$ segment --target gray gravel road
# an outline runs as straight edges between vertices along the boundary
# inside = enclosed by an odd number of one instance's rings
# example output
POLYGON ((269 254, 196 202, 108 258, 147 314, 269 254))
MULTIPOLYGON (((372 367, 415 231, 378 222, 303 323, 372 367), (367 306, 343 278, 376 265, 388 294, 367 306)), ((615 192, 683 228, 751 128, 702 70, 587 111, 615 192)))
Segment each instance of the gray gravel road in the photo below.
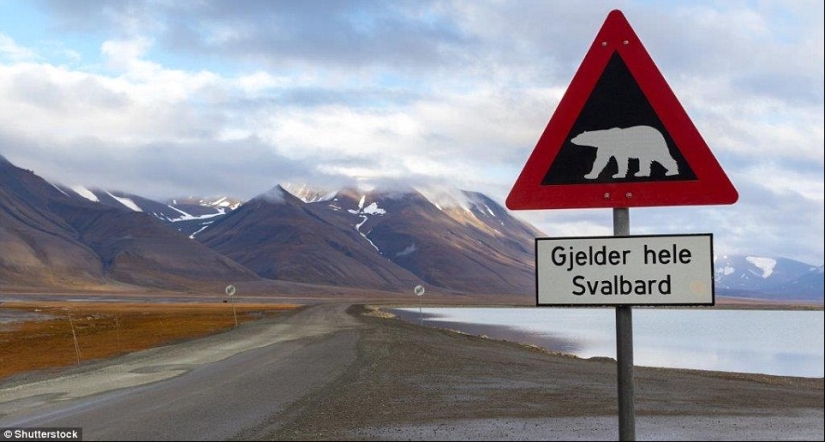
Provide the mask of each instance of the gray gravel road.
POLYGON ((77 368, 58 376, 35 380, 21 380, 0 387, 0 427, 82 427, 84 440, 225 440, 244 433, 247 439, 273 431, 265 423, 282 411, 285 406, 338 376, 354 361, 358 322, 344 312, 346 305, 324 304, 269 320, 248 323, 231 332, 181 344, 140 352, 108 362, 77 368))

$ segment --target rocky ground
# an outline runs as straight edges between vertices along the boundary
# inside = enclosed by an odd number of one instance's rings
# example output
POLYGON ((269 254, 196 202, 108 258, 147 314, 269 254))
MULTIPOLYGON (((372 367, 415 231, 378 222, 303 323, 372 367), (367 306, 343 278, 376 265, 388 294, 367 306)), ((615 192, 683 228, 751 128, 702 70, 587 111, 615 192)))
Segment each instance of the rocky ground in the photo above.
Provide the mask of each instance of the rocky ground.
MULTIPOLYGON (((357 359, 341 377, 290 406, 291 419, 271 438, 298 440, 338 439, 453 440, 618 440, 616 366, 613 360, 583 360, 513 343, 484 339, 446 330, 421 327, 395 319, 364 316, 357 306, 350 309, 366 323, 357 350, 357 359)), ((823 440, 823 379, 795 378, 744 374, 635 367, 636 439, 646 440, 823 440)))

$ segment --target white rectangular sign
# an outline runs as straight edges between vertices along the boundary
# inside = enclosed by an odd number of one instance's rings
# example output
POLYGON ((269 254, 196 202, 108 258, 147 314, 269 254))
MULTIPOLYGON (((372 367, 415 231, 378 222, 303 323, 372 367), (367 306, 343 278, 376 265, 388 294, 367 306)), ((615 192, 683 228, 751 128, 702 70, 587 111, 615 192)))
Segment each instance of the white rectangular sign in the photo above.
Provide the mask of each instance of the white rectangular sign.
POLYGON ((715 305, 713 271, 712 234, 690 234, 686 235, 661 235, 610 237, 536 238, 537 306, 615 305, 715 305))

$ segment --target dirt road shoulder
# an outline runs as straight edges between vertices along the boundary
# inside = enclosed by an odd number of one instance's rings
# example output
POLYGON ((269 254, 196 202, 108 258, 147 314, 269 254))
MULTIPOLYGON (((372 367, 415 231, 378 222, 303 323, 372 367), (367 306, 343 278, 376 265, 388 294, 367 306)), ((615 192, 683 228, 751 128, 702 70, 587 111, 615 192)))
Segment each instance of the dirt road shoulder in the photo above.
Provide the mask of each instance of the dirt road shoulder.
MULTIPOLYGON (((394 319, 364 316, 364 307, 354 306, 347 311, 364 324, 356 361, 341 377, 292 405, 293 419, 271 437, 295 440, 346 439, 508 439, 512 440, 557 439, 616 439, 616 364, 609 360, 587 360, 556 354, 518 344, 480 338, 446 330, 422 327, 394 319)), ((766 440, 780 439, 823 440, 823 378, 816 379, 638 367, 635 371, 637 439, 705 440, 709 439, 766 440)))

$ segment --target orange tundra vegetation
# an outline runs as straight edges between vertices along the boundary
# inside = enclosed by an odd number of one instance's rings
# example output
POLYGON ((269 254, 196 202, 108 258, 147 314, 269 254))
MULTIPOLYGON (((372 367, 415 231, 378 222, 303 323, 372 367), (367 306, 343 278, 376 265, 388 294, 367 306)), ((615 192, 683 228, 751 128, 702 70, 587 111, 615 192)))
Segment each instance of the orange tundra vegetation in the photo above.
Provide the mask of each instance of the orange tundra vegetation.
MULTIPOLYGON (((232 307, 227 303, 165 303, 161 304, 82 302, 8 302, 1 304, 0 308, 44 315, 38 319, 0 325, 0 380, 11 375, 29 371, 60 368, 86 361, 113 357, 127 353, 228 330, 236 326, 232 307)), ((238 324, 299 307, 293 304, 236 304, 238 324)))

